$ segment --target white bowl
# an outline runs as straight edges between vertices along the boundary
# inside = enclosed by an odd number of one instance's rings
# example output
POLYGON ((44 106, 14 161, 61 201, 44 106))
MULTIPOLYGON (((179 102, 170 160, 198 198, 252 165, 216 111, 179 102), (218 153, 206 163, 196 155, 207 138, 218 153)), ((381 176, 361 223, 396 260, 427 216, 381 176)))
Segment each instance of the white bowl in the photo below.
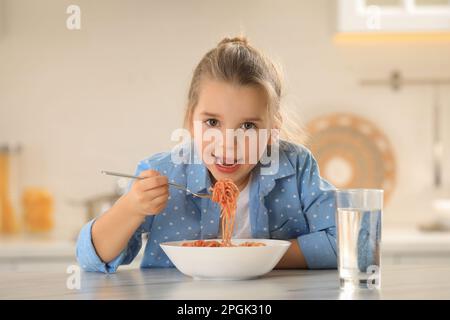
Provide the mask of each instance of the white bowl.
MULTIPOLYGON (((232 239, 232 244, 238 244, 248 241, 265 243, 265 246, 253 247, 183 247, 182 244, 191 240, 160 243, 161 247, 178 270, 184 274, 193 277, 194 279, 211 280, 240 280, 254 278, 270 272, 276 265, 290 246, 291 242, 283 240, 261 239, 232 239)), ((221 241, 221 239, 207 239, 212 240, 221 241)))

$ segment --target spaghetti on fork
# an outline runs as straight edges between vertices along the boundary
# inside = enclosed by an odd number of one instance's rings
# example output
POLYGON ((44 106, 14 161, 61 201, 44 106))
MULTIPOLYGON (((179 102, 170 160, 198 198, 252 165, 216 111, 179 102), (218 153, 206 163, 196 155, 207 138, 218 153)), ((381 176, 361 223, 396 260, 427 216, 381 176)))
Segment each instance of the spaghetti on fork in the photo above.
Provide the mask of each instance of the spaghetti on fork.
MULTIPOLYGON (((221 209, 222 242, 212 240, 208 241, 204 240, 199 240, 183 243, 182 246, 199 247, 232 247, 237 245, 233 245, 231 240, 234 227, 237 205, 237 201, 239 194, 239 190, 238 188, 231 179, 217 180, 212 189, 212 201, 216 202, 220 205, 221 209)), ((257 242, 244 242, 237 246, 265 246, 265 244, 257 242)))

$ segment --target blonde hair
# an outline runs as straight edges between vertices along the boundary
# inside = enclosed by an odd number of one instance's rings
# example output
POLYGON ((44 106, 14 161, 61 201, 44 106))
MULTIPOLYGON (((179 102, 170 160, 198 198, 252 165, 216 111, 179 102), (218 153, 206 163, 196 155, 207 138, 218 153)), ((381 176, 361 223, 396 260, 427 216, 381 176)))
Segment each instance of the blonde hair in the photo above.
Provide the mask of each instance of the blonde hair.
POLYGON ((280 138, 284 140, 300 144, 304 143, 305 137, 303 127, 293 114, 288 114, 288 110, 281 105, 282 89, 282 78, 280 69, 275 66, 264 54, 249 44, 245 37, 241 36, 232 38, 227 37, 220 41, 217 46, 205 54, 195 69, 192 78, 188 94, 188 101, 184 119, 184 128, 191 128, 193 114, 198 101, 202 80, 206 78, 228 82, 233 84, 255 86, 262 88, 264 91, 268 100, 267 109, 272 128, 278 128, 280 131, 280 138))

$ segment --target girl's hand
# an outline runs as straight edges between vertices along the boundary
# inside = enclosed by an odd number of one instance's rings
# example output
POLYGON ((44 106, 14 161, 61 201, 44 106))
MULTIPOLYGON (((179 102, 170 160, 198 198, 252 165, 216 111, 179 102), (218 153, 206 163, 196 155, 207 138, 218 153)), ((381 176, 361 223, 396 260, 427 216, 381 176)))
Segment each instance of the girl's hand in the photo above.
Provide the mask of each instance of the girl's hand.
POLYGON ((168 177, 160 175, 158 171, 152 170, 145 170, 138 176, 146 178, 135 181, 126 197, 131 210, 141 216, 155 215, 161 212, 167 205, 169 193, 168 177))

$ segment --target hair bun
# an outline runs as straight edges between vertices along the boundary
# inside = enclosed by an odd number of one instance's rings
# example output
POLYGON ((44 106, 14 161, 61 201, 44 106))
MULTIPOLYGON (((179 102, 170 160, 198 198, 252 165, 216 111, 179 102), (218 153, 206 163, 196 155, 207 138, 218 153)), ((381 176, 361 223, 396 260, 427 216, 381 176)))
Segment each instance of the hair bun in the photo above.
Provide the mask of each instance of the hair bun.
POLYGON ((219 46, 229 43, 235 44, 248 45, 248 42, 246 37, 242 36, 237 36, 239 37, 234 37, 232 38, 226 37, 221 40, 218 45, 219 46))

